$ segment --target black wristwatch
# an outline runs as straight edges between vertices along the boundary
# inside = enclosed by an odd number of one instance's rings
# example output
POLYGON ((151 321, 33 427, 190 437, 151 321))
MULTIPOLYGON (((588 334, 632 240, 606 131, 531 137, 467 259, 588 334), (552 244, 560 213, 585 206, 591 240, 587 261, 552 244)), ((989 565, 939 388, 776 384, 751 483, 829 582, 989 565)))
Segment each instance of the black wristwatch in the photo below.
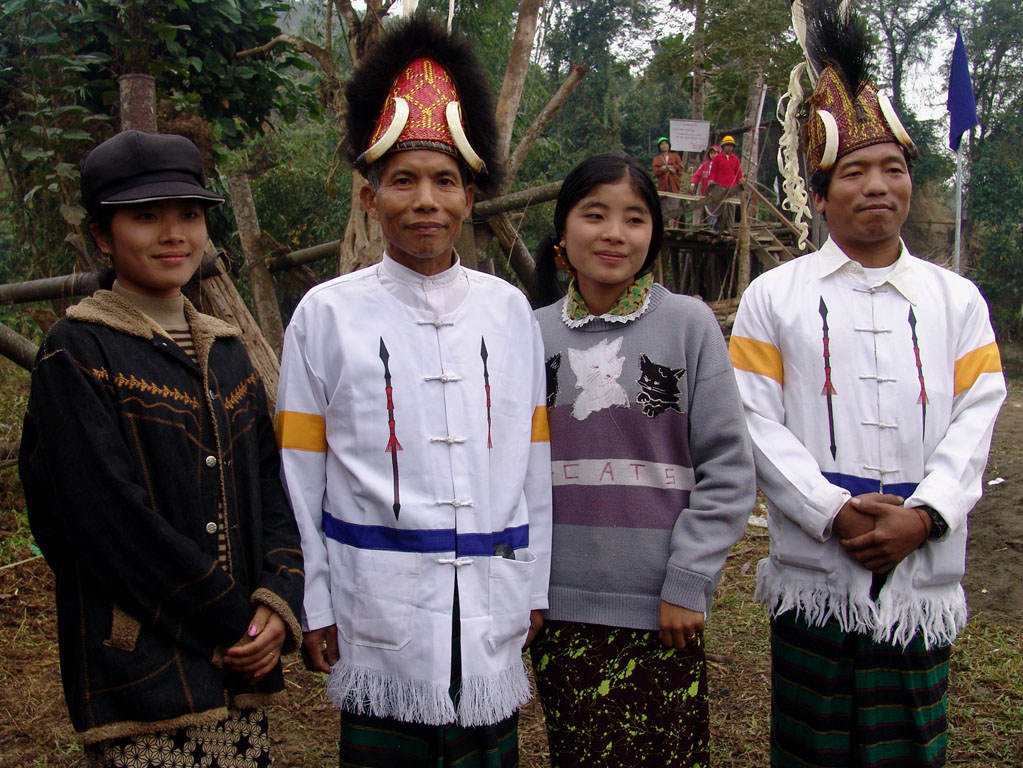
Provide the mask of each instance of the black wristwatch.
POLYGON ((926 505, 922 505, 916 508, 921 510, 928 515, 932 523, 928 539, 932 541, 942 538, 948 530, 949 527, 947 523, 936 510, 926 505))

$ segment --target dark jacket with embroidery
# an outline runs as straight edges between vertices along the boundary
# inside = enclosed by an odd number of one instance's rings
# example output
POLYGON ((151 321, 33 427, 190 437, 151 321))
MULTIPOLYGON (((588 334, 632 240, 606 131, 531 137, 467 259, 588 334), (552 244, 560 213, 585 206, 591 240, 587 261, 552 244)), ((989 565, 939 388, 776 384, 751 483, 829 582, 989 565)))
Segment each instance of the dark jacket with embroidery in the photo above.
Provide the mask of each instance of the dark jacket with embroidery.
POLYGON ((226 716, 226 705, 254 706, 269 702, 284 687, 281 665, 255 686, 219 663, 225 649, 244 637, 258 602, 273 608, 289 627, 288 651, 302 641, 297 616, 304 586, 298 532, 279 479, 279 461, 263 388, 233 327, 185 305, 199 366, 127 301, 106 290, 74 306, 50 332, 37 358, 21 445, 20 468, 32 530, 55 575, 62 678, 71 719, 84 742, 213 722, 226 716), (217 563, 221 541, 226 548, 227 567, 217 563))

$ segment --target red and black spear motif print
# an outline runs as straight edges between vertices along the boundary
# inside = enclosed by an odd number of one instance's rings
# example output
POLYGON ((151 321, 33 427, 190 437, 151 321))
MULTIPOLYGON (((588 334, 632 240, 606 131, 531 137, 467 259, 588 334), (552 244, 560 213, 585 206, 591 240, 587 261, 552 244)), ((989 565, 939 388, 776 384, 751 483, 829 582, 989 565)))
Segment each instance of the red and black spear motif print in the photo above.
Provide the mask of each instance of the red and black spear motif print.
POLYGON ((489 379, 488 362, 488 351, 485 343, 485 339, 481 338, 481 356, 483 363, 484 382, 486 398, 487 419, 488 429, 488 439, 487 444, 488 450, 492 449, 491 424, 491 391, 489 379))
POLYGON ((400 510, 399 477, 397 454, 402 448, 396 437, 391 377, 389 369, 389 353, 381 336, 379 354, 384 366, 384 374, 386 401, 388 416, 389 439, 384 451, 391 453, 392 463, 393 485, 393 503, 392 508, 397 521, 400 510))
POLYGON ((916 330, 917 322, 913 308, 910 307, 908 319, 911 331, 911 335, 920 389, 918 400, 922 410, 922 434, 925 435, 926 423, 926 410, 929 400, 927 396, 923 371, 919 344, 916 330))
POLYGON ((828 324, 827 320, 828 310, 822 296, 820 297, 819 311, 822 318, 823 332, 823 352, 825 380, 821 395, 827 397, 827 406, 830 437, 830 449, 832 457, 836 458, 837 449, 836 445, 833 406, 832 398, 837 394, 831 379, 830 351, 829 346, 830 341, 828 324))

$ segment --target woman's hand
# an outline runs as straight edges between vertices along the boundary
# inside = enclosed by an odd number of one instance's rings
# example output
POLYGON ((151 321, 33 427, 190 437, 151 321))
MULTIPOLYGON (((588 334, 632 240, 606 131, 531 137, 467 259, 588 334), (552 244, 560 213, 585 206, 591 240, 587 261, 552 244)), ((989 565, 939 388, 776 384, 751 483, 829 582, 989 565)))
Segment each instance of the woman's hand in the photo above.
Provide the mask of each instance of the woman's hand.
POLYGON ((245 638, 227 650, 224 660, 225 665, 243 674, 250 683, 255 683, 264 678, 276 665, 280 657, 280 651, 286 638, 287 630, 284 622, 271 608, 261 604, 256 610, 245 638))
POLYGON ((659 638, 665 646, 682 650, 687 644, 696 642, 698 635, 703 633, 705 622, 704 613, 691 610, 660 600, 660 608, 659 621, 660 627, 659 638))
POLYGON ((543 615, 543 610, 530 610, 530 625, 525 642, 522 648, 523 652, 529 647, 536 635, 542 628, 544 620, 543 615))

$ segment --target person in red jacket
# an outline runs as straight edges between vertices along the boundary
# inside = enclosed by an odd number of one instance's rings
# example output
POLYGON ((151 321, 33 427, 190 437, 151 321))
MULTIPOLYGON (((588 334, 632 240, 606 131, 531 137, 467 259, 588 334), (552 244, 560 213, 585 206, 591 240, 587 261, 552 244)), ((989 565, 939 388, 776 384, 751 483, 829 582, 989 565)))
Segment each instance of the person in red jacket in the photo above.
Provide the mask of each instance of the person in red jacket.
MULTIPOLYGON (((691 182, 691 192, 694 194, 706 195, 709 180, 712 161, 721 151, 720 146, 715 144, 708 148, 706 158, 694 173, 691 182)), ((701 201, 693 208, 693 225, 701 224, 703 220, 705 208, 705 201, 701 201)))
POLYGON ((707 193, 709 197, 708 208, 715 229, 727 231, 731 229, 734 222, 734 211, 732 206, 725 204, 724 200, 734 194, 742 178, 742 171, 739 157, 734 154, 736 140, 727 134, 721 142, 722 152, 712 160, 707 193))

